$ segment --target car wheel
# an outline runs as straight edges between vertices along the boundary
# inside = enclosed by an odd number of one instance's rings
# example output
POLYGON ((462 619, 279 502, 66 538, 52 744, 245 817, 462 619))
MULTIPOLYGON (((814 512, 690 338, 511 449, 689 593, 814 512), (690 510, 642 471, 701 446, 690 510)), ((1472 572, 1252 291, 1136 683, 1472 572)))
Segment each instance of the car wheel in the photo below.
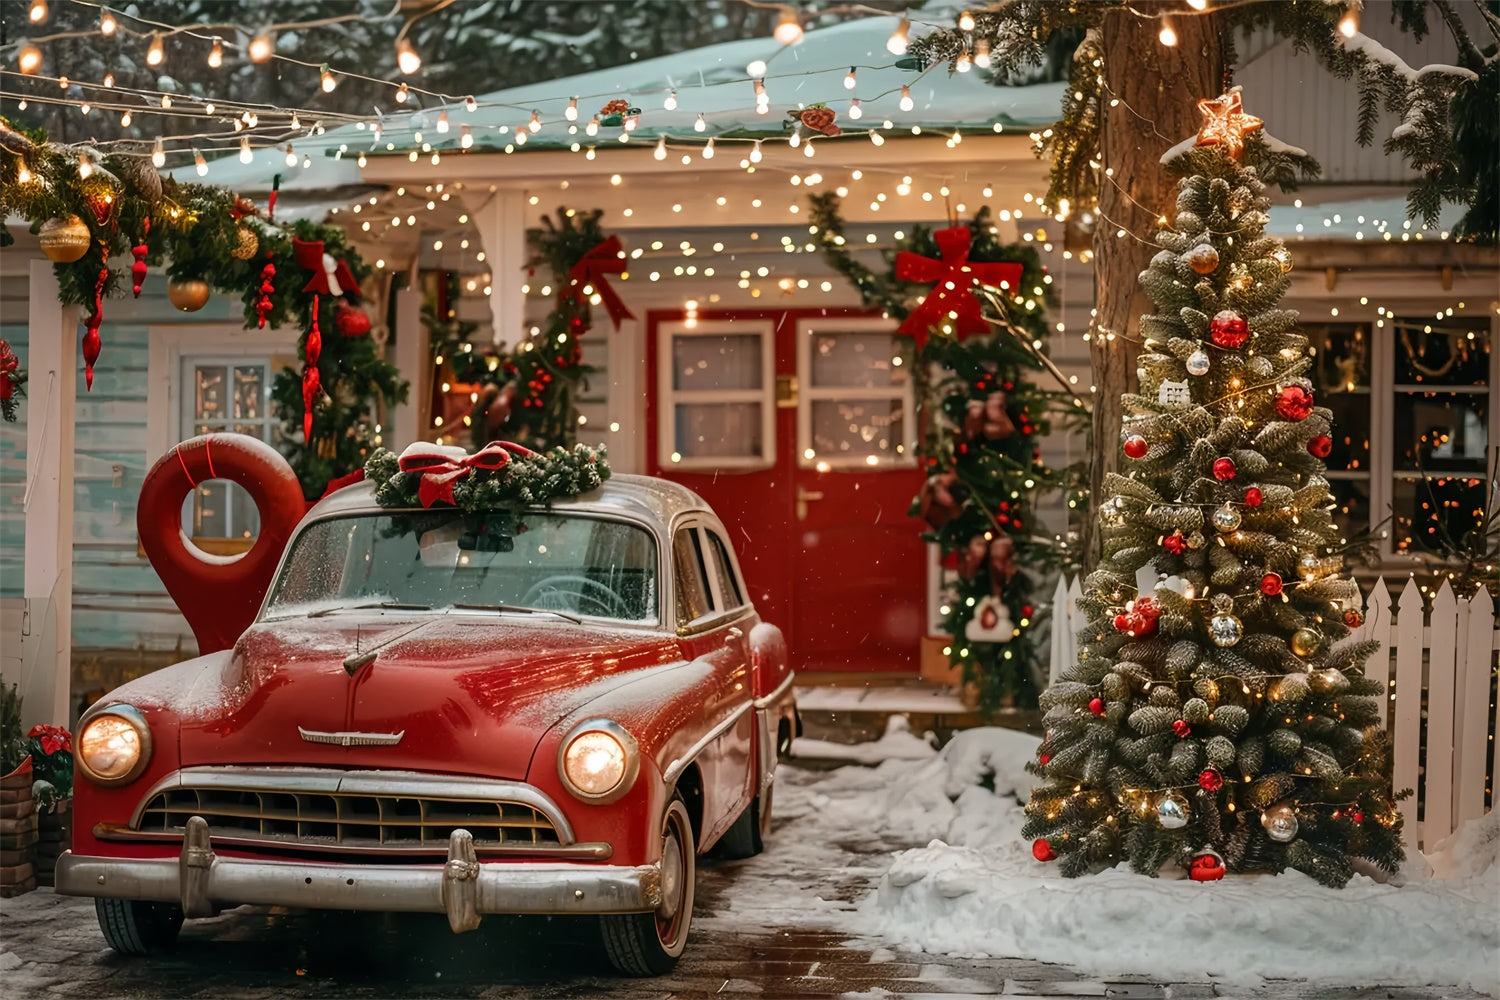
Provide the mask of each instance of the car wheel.
POLYGON ((715 856, 731 860, 745 859, 760 854, 763 848, 762 830, 768 828, 761 819, 763 796, 756 795, 716 844, 714 850, 715 856))
POLYGON ((95 899, 97 920, 108 946, 117 952, 128 955, 142 955, 175 943, 183 921, 183 913, 180 907, 169 903, 99 897, 95 899))
POLYGON ((691 823, 685 805, 678 797, 669 806, 663 823, 662 842, 662 903, 653 913, 608 915, 601 917, 602 938, 609 962, 620 972, 634 976, 652 976, 665 974, 674 968, 685 947, 691 922, 695 880, 695 847, 691 823))
POLYGON ((755 847, 757 854, 764 849, 764 841, 770 834, 772 826, 772 814, 774 791, 774 782, 757 798, 754 804, 756 811, 755 847))

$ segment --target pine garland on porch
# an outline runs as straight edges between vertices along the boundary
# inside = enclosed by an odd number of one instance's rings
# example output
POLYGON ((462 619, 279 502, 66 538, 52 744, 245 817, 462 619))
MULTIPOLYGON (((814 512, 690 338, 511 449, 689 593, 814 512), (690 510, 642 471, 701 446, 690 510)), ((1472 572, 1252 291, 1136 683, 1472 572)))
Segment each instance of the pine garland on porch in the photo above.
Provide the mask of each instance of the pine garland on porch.
MULTIPOLYGON (((917 351, 914 369, 924 427, 921 454, 927 478, 911 508, 932 526, 926 537, 940 545, 944 566, 959 573, 946 599, 945 626, 954 639, 949 647, 950 662, 962 669, 964 680, 978 686, 981 707, 990 712, 1005 704, 1035 706, 1040 691, 1039 606, 1034 595, 1038 577, 1058 567, 1059 549, 1034 518, 1032 503, 1038 491, 1061 488, 1070 474, 1043 466, 1035 440, 1060 418, 1069 420, 1082 411, 1069 396, 1039 388, 1029 377, 1043 368, 1039 358, 1047 336, 1044 308, 1051 298, 1050 285, 1034 249, 999 243, 987 209, 982 209, 967 223, 970 261, 1020 264, 1020 285, 992 303, 1005 311, 991 319, 992 332, 961 339, 935 326, 917 351)), ((810 222, 830 263, 858 289, 865 303, 905 320, 933 286, 899 279, 892 252, 885 271, 877 272, 855 258, 844 235, 837 194, 812 195, 810 222)), ((934 260, 943 255, 932 229, 917 227, 900 248, 934 260)))

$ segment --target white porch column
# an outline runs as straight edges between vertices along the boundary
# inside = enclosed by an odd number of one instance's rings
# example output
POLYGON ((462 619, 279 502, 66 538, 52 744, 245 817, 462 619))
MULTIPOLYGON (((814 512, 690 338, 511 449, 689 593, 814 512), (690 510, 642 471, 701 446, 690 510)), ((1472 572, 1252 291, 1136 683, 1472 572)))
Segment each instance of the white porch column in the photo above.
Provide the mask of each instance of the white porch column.
POLYGON ((24 608, 22 625, 20 692, 23 698, 23 730, 37 723, 68 724, 70 719, 71 623, 74 499, 74 425, 77 373, 78 307, 62 307, 51 262, 37 260, 30 262, 29 285, 26 482, 24 496, 25 537, 24 608))
POLYGON ((609 380, 607 403, 611 430, 606 439, 610 450, 610 464, 617 472, 645 474, 647 442, 655 442, 655 428, 646 426, 646 326, 640 319, 625 319, 616 332, 601 308, 594 332, 608 339, 609 355, 607 369, 609 380), (612 430, 617 424, 619 432, 612 430))
POLYGON ((526 280, 525 267, 527 257, 526 230, 526 196, 523 191, 502 189, 488 192, 465 190, 464 195, 479 237, 491 275, 490 305, 493 343, 516 344, 525 333, 525 296, 521 289, 526 280))
POLYGON ((384 446, 398 453, 405 447, 418 439, 423 429, 419 426, 428 392, 432 366, 428 351, 427 334, 421 321, 422 294, 413 271, 406 287, 396 292, 394 313, 395 343, 390 360, 410 382, 408 401, 393 408, 389 426, 383 429, 384 446))

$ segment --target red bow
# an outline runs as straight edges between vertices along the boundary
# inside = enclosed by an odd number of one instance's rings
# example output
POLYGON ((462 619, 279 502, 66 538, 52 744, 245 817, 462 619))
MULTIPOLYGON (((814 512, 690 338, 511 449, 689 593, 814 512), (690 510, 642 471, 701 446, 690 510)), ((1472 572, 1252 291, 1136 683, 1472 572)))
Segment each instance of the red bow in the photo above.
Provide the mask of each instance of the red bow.
POLYGON ((398 466, 402 472, 421 474, 418 486, 418 498, 425 508, 438 501, 455 504, 453 489, 456 482, 469 476, 473 470, 500 471, 508 465, 512 458, 533 458, 536 453, 522 446, 508 442, 490 442, 477 453, 455 460, 438 453, 420 453, 400 456, 398 466))
POLYGON ((941 262, 907 251, 899 252, 896 259, 896 277, 900 280, 936 283, 923 302, 903 321, 898 332, 912 336, 920 349, 930 329, 940 325, 952 313, 954 331, 958 339, 985 331, 989 328, 982 318, 980 303, 970 290, 977 284, 1014 287, 1020 283, 1023 272, 1022 264, 968 262, 972 231, 966 226, 959 226, 935 232, 934 237, 941 251, 941 262))
POLYGON ((345 262, 336 260, 329 254, 325 253, 323 241, 305 241, 293 238, 294 259, 297 264, 313 272, 313 276, 302 291, 306 292, 323 293, 337 296, 352 295, 356 300, 360 297, 355 277, 345 262))
POLYGON ((626 267, 619 236, 610 236, 585 254, 569 271, 570 287, 563 292, 585 302, 585 287, 590 286, 599 294, 616 329, 624 318, 634 318, 632 313, 607 281, 606 275, 625 273, 626 267))

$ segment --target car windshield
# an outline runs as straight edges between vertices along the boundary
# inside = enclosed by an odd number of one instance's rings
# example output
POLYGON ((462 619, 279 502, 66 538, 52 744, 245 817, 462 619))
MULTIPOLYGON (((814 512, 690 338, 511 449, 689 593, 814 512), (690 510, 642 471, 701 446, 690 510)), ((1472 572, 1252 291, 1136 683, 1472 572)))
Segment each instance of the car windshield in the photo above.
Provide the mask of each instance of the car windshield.
POLYGON ((266 616, 321 615, 363 607, 516 611, 530 610, 640 622, 658 620, 657 554, 654 539, 646 529, 626 522, 547 511, 529 512, 443 510, 362 514, 312 522, 297 535, 267 604, 266 616))

